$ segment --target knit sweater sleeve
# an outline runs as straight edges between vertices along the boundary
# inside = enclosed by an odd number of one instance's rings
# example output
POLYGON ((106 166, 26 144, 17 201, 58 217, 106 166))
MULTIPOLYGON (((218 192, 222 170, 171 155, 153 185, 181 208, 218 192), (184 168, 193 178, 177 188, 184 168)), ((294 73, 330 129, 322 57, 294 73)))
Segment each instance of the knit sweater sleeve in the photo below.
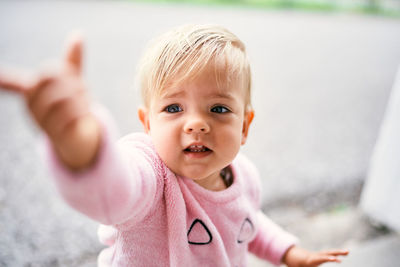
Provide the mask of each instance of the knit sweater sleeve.
POLYGON ((59 160, 49 140, 45 137, 44 146, 45 159, 51 174, 59 191, 68 204, 89 217, 103 224, 120 224, 132 218, 138 220, 146 215, 150 209, 155 199, 157 188, 157 180, 160 172, 155 167, 156 155, 155 151, 149 148, 148 142, 145 134, 135 134, 124 138, 116 144, 116 128, 111 117, 105 109, 97 107, 94 113, 100 122, 102 130, 101 146, 95 163, 87 169, 77 172, 71 171, 59 160))
POLYGON ((264 214, 260 210, 257 215, 258 225, 258 231, 255 238, 253 240, 249 245, 249 251, 259 257, 263 259, 267 260, 276 265, 280 265, 284 255, 287 250, 298 242, 297 238, 285 231, 280 227, 272 221, 264 214))
POLYGON ((247 193, 253 204, 256 210, 258 210, 256 217, 257 232, 255 237, 249 244, 248 250, 255 255, 276 265, 279 265, 286 251, 292 246, 298 242, 297 238, 285 231, 271 220, 260 210, 261 202, 261 190, 262 186, 259 173, 255 165, 248 159, 241 154, 238 158, 243 171, 246 177, 247 193))

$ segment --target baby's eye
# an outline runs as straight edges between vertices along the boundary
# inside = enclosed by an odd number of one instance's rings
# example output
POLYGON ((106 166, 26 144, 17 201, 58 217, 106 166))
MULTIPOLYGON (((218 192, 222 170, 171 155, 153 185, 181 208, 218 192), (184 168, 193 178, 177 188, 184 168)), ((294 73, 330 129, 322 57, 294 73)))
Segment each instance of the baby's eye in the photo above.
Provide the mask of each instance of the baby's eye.
POLYGON ((168 106, 163 110, 169 113, 174 113, 181 112, 182 110, 182 109, 179 105, 175 104, 173 104, 168 106))
POLYGON ((211 112, 218 113, 226 113, 231 111, 227 108, 223 106, 216 106, 212 108, 211 107, 211 112))

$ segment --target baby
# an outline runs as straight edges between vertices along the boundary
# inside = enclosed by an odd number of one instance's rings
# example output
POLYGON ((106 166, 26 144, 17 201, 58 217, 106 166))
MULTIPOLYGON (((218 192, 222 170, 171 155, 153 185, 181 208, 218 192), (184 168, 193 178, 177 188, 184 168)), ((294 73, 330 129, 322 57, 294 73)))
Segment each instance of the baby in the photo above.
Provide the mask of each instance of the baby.
POLYGON ((93 105, 86 92, 82 76, 82 40, 78 36, 70 40, 61 70, 26 76, 19 72, 0 72, 0 87, 21 93, 34 119, 46 134, 48 161, 61 194, 72 207, 103 224, 99 229, 100 240, 108 246, 98 257, 98 266, 245 266, 248 251, 277 265, 283 263, 289 266, 317 266, 326 262, 340 262, 339 256, 347 255, 348 251, 336 250, 321 252, 311 252, 298 247, 296 238, 273 223, 260 210, 260 182, 256 168, 247 158, 239 153, 240 146, 245 144, 254 115, 250 100, 251 84, 250 68, 243 43, 233 34, 222 27, 210 25, 189 25, 174 29, 161 36, 146 52, 140 65, 139 78, 144 105, 137 111, 145 132, 129 134, 115 143, 116 130, 111 117, 103 108, 93 105))

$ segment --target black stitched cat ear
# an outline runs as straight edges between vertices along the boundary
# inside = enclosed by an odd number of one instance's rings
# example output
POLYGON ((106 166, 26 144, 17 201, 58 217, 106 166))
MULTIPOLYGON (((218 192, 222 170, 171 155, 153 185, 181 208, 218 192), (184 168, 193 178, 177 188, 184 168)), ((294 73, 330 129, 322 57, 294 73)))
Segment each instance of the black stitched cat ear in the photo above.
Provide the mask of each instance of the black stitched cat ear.
POLYGON ((200 220, 199 219, 195 219, 189 229, 188 234, 187 232, 188 240, 189 244, 198 245, 205 245, 211 243, 212 239, 212 237, 211 233, 204 223, 200 220))
POLYGON ((253 223, 249 220, 251 219, 246 218, 242 224, 241 227, 237 241, 238 243, 242 243, 247 241, 250 239, 254 232, 254 228, 253 223))

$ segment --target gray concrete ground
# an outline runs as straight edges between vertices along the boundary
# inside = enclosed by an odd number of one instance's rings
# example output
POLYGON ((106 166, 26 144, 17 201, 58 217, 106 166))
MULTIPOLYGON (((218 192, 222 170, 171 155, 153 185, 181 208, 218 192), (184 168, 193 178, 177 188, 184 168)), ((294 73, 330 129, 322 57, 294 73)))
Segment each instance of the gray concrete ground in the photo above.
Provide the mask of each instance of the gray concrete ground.
MULTIPOLYGON (((352 249, 352 256, 345 260, 343 266, 398 266, 396 256, 400 253, 399 236, 381 227, 375 227, 357 208, 358 200, 394 76, 400 61, 400 20, 370 16, 329 13, 324 14, 215 7, 137 4, 121 2, 86 1, 56 2, 0 1, 0 65, 33 68, 38 66, 41 61, 60 56, 66 35, 73 29, 80 29, 84 32, 87 48, 85 73, 93 97, 108 107, 113 114, 123 134, 141 129, 135 114, 139 99, 134 89, 134 68, 147 42, 153 37, 171 27, 185 23, 217 23, 228 27, 246 43, 253 69, 254 79, 253 103, 256 111, 256 118, 248 142, 243 150, 258 166, 263 178, 264 211, 280 224, 300 237, 304 246, 310 249, 323 249, 331 247, 347 247, 352 249)), ((0 266, 94 266, 97 253, 101 248, 96 239, 96 223, 72 210, 60 199, 42 163, 37 144, 40 134, 30 121, 21 100, 13 94, 0 91, 0 266)), ((249 266, 269 266, 252 258, 249 266)))

